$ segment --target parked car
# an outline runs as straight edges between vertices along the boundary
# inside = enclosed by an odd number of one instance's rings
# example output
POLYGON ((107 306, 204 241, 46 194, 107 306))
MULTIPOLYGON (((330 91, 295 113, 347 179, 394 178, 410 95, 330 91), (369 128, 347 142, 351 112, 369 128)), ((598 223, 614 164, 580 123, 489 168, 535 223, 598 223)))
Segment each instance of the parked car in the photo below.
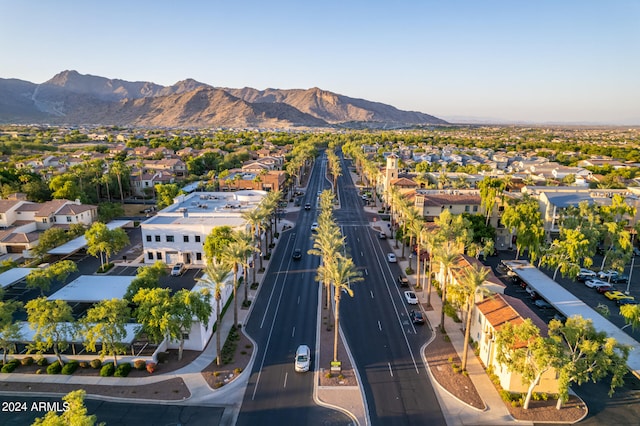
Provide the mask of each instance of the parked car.
POLYGON ((616 300, 616 301, 624 299, 629 299, 633 300, 634 298, 633 296, 629 296, 625 294, 620 291, 610 291, 604 293, 605 297, 606 297, 611 300, 616 300))
POLYGON ((585 268, 581 268, 576 277, 577 281, 584 281, 588 279, 595 278, 596 278, 596 272, 593 271, 585 268))
POLYGON ((380 239, 386 239, 387 237, 385 233, 383 232, 379 232, 378 237, 380 239))
POLYGON ((404 294, 406 300, 408 304, 416 305, 418 304, 418 300, 416 294, 412 291, 405 291, 404 294))
POLYGON ((387 253, 387 259, 389 263, 397 263, 397 259, 394 253, 387 253))
POLYGON ((616 289, 611 285, 607 285, 603 286, 600 286, 595 288, 598 293, 603 294, 607 292, 608 291, 613 291, 616 289))
POLYGON ((411 319, 414 324, 424 324, 425 322, 424 316, 422 312, 418 310, 411 310, 409 314, 411 319))
POLYGON ((301 249, 296 249, 293 251, 292 258, 295 260, 300 260, 302 256, 302 254, 301 249))
POLYGON ((605 286, 609 286, 611 285, 607 282, 599 279, 591 279, 584 281, 585 286, 589 287, 590 288, 596 288, 605 286))
POLYGON ((605 271, 599 271, 597 274, 598 278, 603 279, 603 280, 616 277, 616 276, 620 274, 617 271, 613 270, 609 270, 605 271))
POLYGON ((630 277, 626 274, 619 274, 611 278, 611 282, 616 283, 624 283, 628 282, 629 278, 630 277))
POLYGON ((178 276, 182 275, 183 272, 185 267, 183 263, 176 263, 172 268, 171 272, 171 276, 178 276))
POLYGON ((625 305, 634 304, 632 305, 640 304, 640 301, 633 299, 619 299, 621 300, 617 300, 616 303, 621 306, 624 305, 625 305))
POLYGON ((408 287, 409 285, 409 279, 401 275, 399 275, 398 278, 399 285, 402 287, 408 287))
POLYGON ((536 299, 534 303, 536 307, 540 308, 541 309, 548 309, 553 308, 551 304, 542 299, 536 299))
POLYGON ((557 314, 554 314, 553 319, 557 320, 563 323, 565 322, 567 318, 563 314, 559 313, 555 313, 557 314))
POLYGON ((311 354, 309 346, 305 345, 301 345, 296 349, 295 360, 295 372, 305 372, 309 371, 310 365, 311 354))

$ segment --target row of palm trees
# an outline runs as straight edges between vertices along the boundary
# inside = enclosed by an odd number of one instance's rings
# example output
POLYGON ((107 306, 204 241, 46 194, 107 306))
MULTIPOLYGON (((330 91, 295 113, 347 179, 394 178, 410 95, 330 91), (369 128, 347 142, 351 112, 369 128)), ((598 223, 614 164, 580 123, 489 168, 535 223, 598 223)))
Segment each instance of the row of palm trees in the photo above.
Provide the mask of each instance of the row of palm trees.
POLYGON ((331 191, 326 190, 321 193, 319 202, 320 208, 317 233, 313 235, 314 244, 312 249, 308 251, 309 254, 320 256, 321 262, 316 275, 316 280, 324 284, 326 297, 324 307, 329 310, 331 294, 331 286, 333 286, 334 308, 334 340, 333 361, 338 362, 339 311, 342 292, 346 292, 351 298, 354 294, 350 284, 363 280, 353 261, 344 251, 344 243, 345 239, 333 218, 332 208, 333 204, 333 195, 331 191))
MULTIPOLYGON (((244 287, 244 305, 248 304, 248 289, 249 285, 248 274, 249 267, 253 269, 253 282, 255 282, 255 276, 256 264, 253 258, 257 252, 264 253, 263 244, 266 244, 266 253, 270 255, 270 245, 274 238, 274 228, 277 224, 277 214, 278 203, 281 199, 281 191, 276 191, 268 193, 256 209, 242 213, 242 216, 250 227, 250 231, 232 231, 230 240, 226 242, 224 250, 218 254, 206 259, 203 278, 197 280, 212 291, 216 305, 217 318, 216 323, 218 328, 216 332, 217 356, 217 365, 221 364, 221 338, 219 325, 221 320, 222 310, 222 296, 227 285, 228 274, 233 273, 234 327, 238 328, 238 300, 237 293, 240 268, 242 268, 244 287), (262 238, 263 230, 265 236, 262 238)), ((260 256, 260 268, 263 269, 262 256, 260 256)))

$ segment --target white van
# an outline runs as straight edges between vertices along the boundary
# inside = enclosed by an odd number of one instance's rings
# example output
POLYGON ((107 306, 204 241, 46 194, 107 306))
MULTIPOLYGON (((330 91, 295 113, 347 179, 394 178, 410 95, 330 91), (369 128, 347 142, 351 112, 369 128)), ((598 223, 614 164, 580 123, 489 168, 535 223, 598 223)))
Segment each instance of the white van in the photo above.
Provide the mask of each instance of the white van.
POLYGON ((310 349, 307 345, 301 345, 296 349, 295 360, 295 372, 305 372, 309 371, 310 367, 310 360, 311 356, 310 349))

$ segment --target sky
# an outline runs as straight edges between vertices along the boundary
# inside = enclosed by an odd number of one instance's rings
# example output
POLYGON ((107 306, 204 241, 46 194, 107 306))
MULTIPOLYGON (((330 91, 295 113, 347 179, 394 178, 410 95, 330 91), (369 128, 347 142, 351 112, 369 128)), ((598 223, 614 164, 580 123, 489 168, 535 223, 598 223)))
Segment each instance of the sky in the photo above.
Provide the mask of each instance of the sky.
POLYGON ((418 111, 456 122, 465 121, 640 125, 640 0, 395 0, 324 0, 320 1, 188 0, 122 0, 0 0, 0 78, 16 78, 41 84, 63 70, 133 81, 148 81, 167 86, 189 77, 216 87, 302 89, 314 87, 352 97, 389 104, 404 110, 418 111))

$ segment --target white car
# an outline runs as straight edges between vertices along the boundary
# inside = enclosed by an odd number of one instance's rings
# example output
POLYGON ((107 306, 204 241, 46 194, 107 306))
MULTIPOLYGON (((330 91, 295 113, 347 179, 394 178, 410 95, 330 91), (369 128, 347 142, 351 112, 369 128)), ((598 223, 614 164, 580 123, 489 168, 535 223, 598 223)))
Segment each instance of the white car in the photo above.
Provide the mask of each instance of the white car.
POLYGON ((419 304, 418 303, 418 299, 416 295, 413 291, 405 291, 404 294, 406 300, 408 304, 415 305, 419 304))
POLYGON ((397 263, 397 259, 394 253, 387 253, 387 259, 389 263, 397 263))
POLYGON ((615 278, 619 273, 617 271, 613 270, 608 270, 606 271, 601 271, 597 273, 598 278, 603 279, 615 278))
POLYGON ((580 279, 586 279, 595 278, 597 274, 593 271, 589 269, 584 268, 580 268, 579 273, 578 271, 577 278, 580 279))
POLYGON ((178 263, 174 265, 171 271, 171 276, 181 276, 184 270, 184 264, 182 263, 178 263))
POLYGON ((300 345, 296 350, 294 367, 296 372, 305 372, 309 371, 310 367, 311 352, 309 346, 305 345, 300 345))
POLYGON ((611 286, 608 282, 598 279, 592 279, 588 280, 585 280, 584 284, 588 287, 591 288, 595 288, 607 286, 611 286))
POLYGON ((315 223, 312 223, 311 227, 311 231, 313 232, 317 232, 319 226, 317 222, 313 222, 315 223))

